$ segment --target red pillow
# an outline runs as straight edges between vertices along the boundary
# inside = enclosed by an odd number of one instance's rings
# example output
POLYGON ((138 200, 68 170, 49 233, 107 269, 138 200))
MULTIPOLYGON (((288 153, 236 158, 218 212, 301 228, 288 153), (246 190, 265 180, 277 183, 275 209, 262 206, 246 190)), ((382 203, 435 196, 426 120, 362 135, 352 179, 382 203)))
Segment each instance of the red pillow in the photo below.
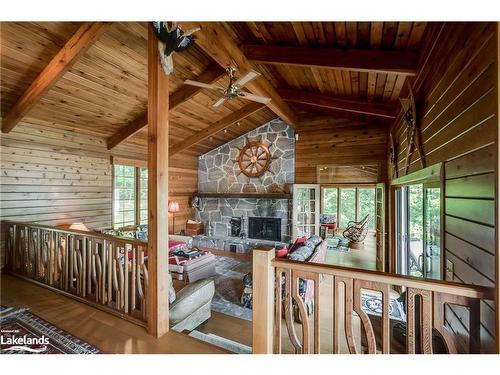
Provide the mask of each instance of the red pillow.
POLYGON ((276 252, 276 257, 279 258, 283 258, 287 256, 288 252, 288 248, 286 246, 276 252))
POLYGON ((307 236, 301 236, 303 237, 298 237, 290 249, 290 253, 292 252, 305 242, 307 240, 307 236))

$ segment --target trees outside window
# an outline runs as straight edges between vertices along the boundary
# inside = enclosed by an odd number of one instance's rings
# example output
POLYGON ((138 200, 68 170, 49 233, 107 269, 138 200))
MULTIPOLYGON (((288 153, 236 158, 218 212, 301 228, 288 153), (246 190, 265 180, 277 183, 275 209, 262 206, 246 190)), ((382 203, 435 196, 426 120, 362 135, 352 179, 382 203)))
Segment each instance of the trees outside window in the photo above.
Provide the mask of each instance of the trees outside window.
POLYGON ((148 213, 147 196, 147 168, 122 165, 114 165, 113 174, 114 185, 113 194, 113 228, 117 229, 123 227, 132 225, 147 224, 148 213))
POLYGON ((369 230, 375 230, 375 187, 367 186, 346 186, 344 187, 324 186, 322 198, 322 214, 335 214, 338 219, 339 228, 345 228, 349 221, 359 221, 369 214, 369 230))

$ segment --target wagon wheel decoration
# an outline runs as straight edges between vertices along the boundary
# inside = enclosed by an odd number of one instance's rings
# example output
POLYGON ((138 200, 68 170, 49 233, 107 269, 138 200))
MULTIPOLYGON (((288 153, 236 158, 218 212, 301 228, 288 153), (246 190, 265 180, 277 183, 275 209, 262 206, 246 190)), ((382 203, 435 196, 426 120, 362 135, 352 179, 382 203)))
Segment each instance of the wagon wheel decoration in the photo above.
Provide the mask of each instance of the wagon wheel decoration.
POLYGON ((237 160, 238 162, 241 173, 242 173, 249 177, 259 177, 264 174, 267 170, 271 161, 271 156, 268 147, 262 143, 258 141, 250 141, 241 149, 237 160))

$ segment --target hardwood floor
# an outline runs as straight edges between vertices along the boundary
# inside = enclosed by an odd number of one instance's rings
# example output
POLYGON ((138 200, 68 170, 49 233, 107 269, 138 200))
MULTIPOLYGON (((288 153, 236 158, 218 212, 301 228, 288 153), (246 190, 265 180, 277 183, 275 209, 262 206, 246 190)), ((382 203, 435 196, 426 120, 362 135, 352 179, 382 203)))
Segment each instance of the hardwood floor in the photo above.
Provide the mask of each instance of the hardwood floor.
POLYGON ((342 252, 331 250, 327 250, 327 253, 325 263, 335 265, 347 267, 371 270, 376 270, 376 238, 374 233, 369 233, 362 244, 358 244, 357 248, 353 248, 348 252, 342 252))
POLYGON ((97 347, 105 353, 130 354, 146 353, 155 354, 226 354, 227 351, 177 332, 172 331, 157 339, 147 334, 146 329, 99 310, 53 292, 16 277, 1 273, 1 290, 0 299, 2 305, 17 307, 29 307, 31 312, 39 316, 54 325, 97 347))
MULTIPOLYGON (((158 340, 153 338, 141 327, 104 312, 10 275, 1 274, 1 303, 8 306, 21 307, 29 307, 30 311, 60 328, 65 330, 99 348, 105 353, 228 353, 224 350, 176 332, 170 332, 158 340)), ((197 329, 202 332, 214 334, 252 347, 252 322, 212 311, 212 317, 208 322, 197 329)), ((356 268, 375 269, 375 238, 369 235, 361 247, 346 253, 327 250, 326 263, 356 268)), ((325 302, 321 314, 321 332, 323 352, 331 352, 332 325, 330 304, 325 302)), ((320 290, 322 300, 327 301, 331 299, 332 287, 330 277, 325 277, 321 284, 320 290)), ((283 325, 282 345, 283 353, 293 353, 293 348, 283 325)), ((177 290, 184 287, 185 283, 173 283, 177 290)), ((296 323, 296 330, 300 338, 300 325, 296 323)))

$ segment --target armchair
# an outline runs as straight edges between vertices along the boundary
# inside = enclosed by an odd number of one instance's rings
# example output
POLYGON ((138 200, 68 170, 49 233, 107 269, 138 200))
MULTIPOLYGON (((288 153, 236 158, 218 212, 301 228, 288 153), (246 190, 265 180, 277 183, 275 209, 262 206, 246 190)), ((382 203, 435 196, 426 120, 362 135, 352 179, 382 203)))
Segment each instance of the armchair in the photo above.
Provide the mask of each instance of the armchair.
POLYGON ((176 293, 173 287, 171 273, 168 274, 169 282, 169 319, 171 328, 176 331, 181 332, 185 330, 191 331, 208 320, 211 316, 211 302, 215 292, 215 285, 213 279, 203 279, 189 284, 176 293))
POLYGON ((368 231, 369 215, 366 215, 362 220, 358 222, 352 221, 348 222, 347 226, 343 233, 343 236, 348 239, 352 242, 362 242, 366 237, 368 231))

